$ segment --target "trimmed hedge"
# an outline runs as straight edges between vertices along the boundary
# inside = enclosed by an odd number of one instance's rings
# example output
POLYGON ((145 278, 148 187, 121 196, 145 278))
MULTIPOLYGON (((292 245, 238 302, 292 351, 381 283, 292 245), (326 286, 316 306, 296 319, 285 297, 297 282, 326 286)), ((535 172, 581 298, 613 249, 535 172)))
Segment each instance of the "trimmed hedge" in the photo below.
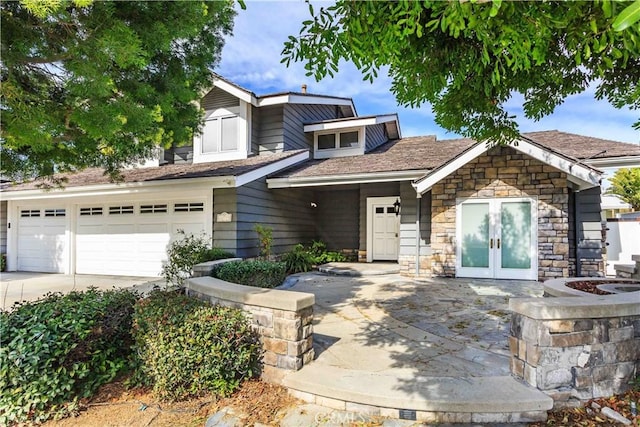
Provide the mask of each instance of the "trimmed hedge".
POLYGON ((74 409, 80 398, 89 396, 101 385, 109 382, 128 366, 130 352, 132 316, 137 296, 134 292, 123 290, 99 291, 94 288, 85 292, 57 293, 48 294, 42 300, 17 304, 11 312, 0 312, 0 425, 27 422, 38 423, 50 418, 63 416, 74 409))
POLYGON ((244 285, 265 288, 273 288, 280 285, 286 277, 287 271, 287 265, 283 262, 276 262, 260 260, 253 260, 249 261, 238 261, 225 263, 213 270, 213 276, 226 281, 244 285))
POLYGON ((259 374, 262 352, 258 334, 251 327, 245 314, 240 310, 209 304, 176 292, 155 292, 136 306, 134 318, 135 357, 136 373, 132 380, 134 384, 152 386, 155 395, 164 400, 174 401, 210 392, 225 396, 236 390, 242 380, 259 374))

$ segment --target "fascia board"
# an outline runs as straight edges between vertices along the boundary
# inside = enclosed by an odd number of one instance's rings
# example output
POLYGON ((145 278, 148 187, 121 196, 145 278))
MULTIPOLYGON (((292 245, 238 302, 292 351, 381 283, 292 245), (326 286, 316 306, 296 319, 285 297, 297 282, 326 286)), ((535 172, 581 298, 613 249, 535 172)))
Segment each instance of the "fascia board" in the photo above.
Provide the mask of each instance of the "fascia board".
POLYGON ((267 179, 268 188, 283 188, 306 187, 333 185, 359 184, 389 182, 402 181, 412 181, 425 174, 427 170, 414 170, 410 171, 401 171, 378 173, 355 174, 335 175, 307 177, 291 178, 273 178, 267 179))
POLYGON ((271 163, 262 167, 238 176, 235 178, 235 187, 239 187, 289 167, 309 159, 310 155, 308 150, 303 152, 281 160, 276 162, 271 163))

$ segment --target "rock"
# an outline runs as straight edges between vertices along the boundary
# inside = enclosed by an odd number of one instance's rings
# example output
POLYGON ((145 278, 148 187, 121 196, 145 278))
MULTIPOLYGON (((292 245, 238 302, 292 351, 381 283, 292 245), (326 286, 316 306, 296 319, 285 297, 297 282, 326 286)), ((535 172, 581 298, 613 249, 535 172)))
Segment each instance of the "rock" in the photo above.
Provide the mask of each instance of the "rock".
POLYGON ((205 424, 205 427, 237 427, 242 425, 241 420, 232 414, 230 408, 223 408, 223 409, 214 414, 208 418, 205 424))
POLYGON ((595 411, 596 409, 596 411, 601 409, 601 406, 597 403, 592 401, 591 406, 595 411))
POLYGON ((601 411, 602 414, 611 419, 617 422, 621 423, 625 425, 631 425, 632 423, 630 420, 623 416, 619 413, 608 407, 603 407, 601 411))

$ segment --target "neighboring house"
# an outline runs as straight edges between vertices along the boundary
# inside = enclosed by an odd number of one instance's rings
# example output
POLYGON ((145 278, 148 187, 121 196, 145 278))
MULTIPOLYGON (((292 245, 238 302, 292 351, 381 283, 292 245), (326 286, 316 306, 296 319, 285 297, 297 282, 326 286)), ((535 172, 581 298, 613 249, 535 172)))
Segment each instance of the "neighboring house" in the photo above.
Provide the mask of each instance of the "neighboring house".
POLYGON ((356 251, 361 262, 399 261, 403 274, 529 279, 598 274, 603 271, 600 172, 594 168, 595 161, 640 160, 640 146, 553 131, 528 133, 510 146, 490 148, 467 139, 437 141, 435 137, 402 138, 397 115, 358 116, 351 99, 305 93, 283 93, 259 96, 217 76, 212 90, 201 101, 207 115, 202 133, 191 145, 163 151, 156 160, 124 171, 122 183, 111 183, 99 169, 68 175, 64 190, 40 190, 37 182, 14 185, 1 191, 0 215, 8 220, 1 230, 6 239, 8 269, 86 274, 159 275, 167 244, 182 231, 212 235, 213 244, 245 257, 258 256, 257 234, 252 229, 257 222, 274 228, 274 253, 283 253, 298 243, 318 238, 325 241, 330 249, 356 251))

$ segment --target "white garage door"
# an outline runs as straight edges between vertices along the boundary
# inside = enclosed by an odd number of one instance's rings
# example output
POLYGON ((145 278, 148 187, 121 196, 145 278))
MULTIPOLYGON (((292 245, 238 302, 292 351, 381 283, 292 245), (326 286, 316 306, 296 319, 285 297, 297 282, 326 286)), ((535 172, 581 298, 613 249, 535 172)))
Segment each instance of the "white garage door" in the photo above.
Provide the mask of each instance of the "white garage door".
POLYGON ((62 208, 26 207, 18 207, 17 270, 24 271, 63 273, 67 262, 68 248, 66 244, 66 210, 62 208))
POLYGON ((199 234, 205 230, 204 202, 178 202, 174 203, 132 203, 101 205, 88 205, 79 207, 76 234, 76 273, 81 274, 97 274, 143 276, 160 276, 163 263, 166 259, 167 245, 178 236, 178 230, 183 230, 187 233, 199 234))

